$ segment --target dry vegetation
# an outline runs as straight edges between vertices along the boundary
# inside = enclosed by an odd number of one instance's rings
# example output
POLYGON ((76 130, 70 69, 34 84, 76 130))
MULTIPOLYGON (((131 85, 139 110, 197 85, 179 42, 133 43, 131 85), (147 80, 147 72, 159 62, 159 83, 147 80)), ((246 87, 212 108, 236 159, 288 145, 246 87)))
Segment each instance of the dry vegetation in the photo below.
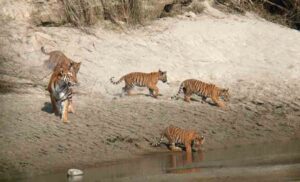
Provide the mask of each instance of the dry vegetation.
POLYGON ((278 23, 300 30, 300 1, 298 0, 215 0, 216 4, 231 12, 233 11, 241 13, 245 13, 247 11, 252 11, 272 22, 278 23))
POLYGON ((154 10, 149 11, 146 6, 153 5, 153 2, 148 1, 136 0, 75 0, 62 0, 66 16, 69 22, 76 26, 83 26, 92 25, 96 23, 99 19, 109 20, 116 24, 121 24, 125 23, 131 25, 142 24, 146 21, 161 17, 167 16, 171 16, 183 13, 185 11, 192 11, 196 13, 201 13, 205 7, 200 3, 204 0, 174 0, 173 3, 167 4, 164 9, 160 10, 156 10, 160 12, 153 13, 154 10))
POLYGON ((92 25, 96 23, 98 19, 102 17, 106 20, 110 20, 114 23, 118 24, 118 22, 125 22, 129 24, 137 24, 142 22, 141 9, 140 0, 120 0, 116 1, 94 0, 76 0, 78 1, 70 0, 63 0, 63 4, 65 9, 65 12, 69 22, 77 26, 92 25))
MULTIPOLYGON (((132 25, 141 24, 148 20, 154 19, 146 9, 145 4, 142 0, 67 0, 63 0, 63 4, 68 21, 74 25, 79 26, 93 25, 100 19, 110 20, 112 22, 119 25, 124 23, 132 25)), ((300 29, 300 0, 214 0, 215 4, 219 7, 230 12, 235 12, 244 13, 247 11, 252 11, 256 13, 270 21, 286 25, 293 28, 300 29)), ((200 13, 205 9, 201 2, 204 0, 174 0, 173 3, 165 5, 164 9, 160 12, 160 16, 154 17, 155 18, 178 15, 186 11, 191 11, 195 13, 200 13)))

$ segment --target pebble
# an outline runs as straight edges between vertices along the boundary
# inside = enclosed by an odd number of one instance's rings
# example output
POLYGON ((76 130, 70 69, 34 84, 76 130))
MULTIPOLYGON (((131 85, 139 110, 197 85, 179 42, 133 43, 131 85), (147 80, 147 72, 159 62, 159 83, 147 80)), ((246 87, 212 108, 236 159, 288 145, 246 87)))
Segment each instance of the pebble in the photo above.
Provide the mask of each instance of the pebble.
POLYGON ((78 169, 69 169, 67 173, 68 176, 79 176, 83 175, 83 171, 82 171, 78 169))

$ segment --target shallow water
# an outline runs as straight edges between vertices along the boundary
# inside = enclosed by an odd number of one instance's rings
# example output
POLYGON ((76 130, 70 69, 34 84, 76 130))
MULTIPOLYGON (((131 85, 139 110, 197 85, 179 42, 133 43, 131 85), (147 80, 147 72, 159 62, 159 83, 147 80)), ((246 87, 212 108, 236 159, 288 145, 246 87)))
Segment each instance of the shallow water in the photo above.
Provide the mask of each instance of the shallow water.
POLYGON ((81 181, 89 182, 98 181, 203 181, 220 181, 224 180, 235 181, 300 181, 300 141, 292 141, 287 143, 277 143, 253 145, 224 149, 213 150, 200 152, 195 152, 191 155, 187 155, 185 152, 170 153, 172 152, 144 155, 137 159, 106 164, 100 167, 93 169, 84 169, 84 177, 79 177, 67 178, 66 173, 46 175, 28 179, 18 180, 23 182, 40 181, 47 182, 72 181, 70 182, 81 181))

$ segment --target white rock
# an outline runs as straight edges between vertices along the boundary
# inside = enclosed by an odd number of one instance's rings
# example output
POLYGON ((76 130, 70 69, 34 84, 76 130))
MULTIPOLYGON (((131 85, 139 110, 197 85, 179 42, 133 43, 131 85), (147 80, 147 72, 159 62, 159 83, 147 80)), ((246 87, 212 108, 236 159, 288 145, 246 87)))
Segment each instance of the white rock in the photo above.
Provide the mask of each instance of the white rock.
POLYGON ((69 169, 67 173, 68 176, 79 176, 83 175, 83 171, 82 171, 78 169, 69 169))
POLYGON ((190 12, 186 12, 184 15, 187 17, 191 18, 195 18, 196 16, 197 15, 193 12, 189 11, 190 12))

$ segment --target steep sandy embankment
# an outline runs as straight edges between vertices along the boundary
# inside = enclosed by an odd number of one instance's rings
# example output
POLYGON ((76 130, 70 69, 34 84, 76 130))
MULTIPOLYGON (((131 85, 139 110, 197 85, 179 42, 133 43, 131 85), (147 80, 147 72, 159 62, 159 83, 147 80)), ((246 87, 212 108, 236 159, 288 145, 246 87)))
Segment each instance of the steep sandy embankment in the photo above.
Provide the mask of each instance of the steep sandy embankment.
MULTIPOLYGON (((300 125, 300 97, 299 93, 300 61, 300 32, 265 21, 252 15, 242 16, 224 14, 208 7, 202 15, 190 18, 182 16, 162 19, 142 28, 118 32, 108 31, 95 26, 91 31, 95 35, 88 35, 74 28, 60 27, 36 27, 22 19, 11 19, 7 9, 1 31, 1 74, 0 153, 0 176, 4 178, 14 174, 29 175, 52 171, 63 170, 70 167, 80 167, 93 166, 101 162, 123 158, 132 157, 137 154, 160 150, 149 146, 163 128, 170 124, 200 130, 207 138, 205 146, 206 150, 218 147, 270 141, 286 140, 295 137, 299 137, 300 125), (43 68, 43 60, 48 58, 39 51, 43 44, 47 50, 61 50, 74 60, 83 62, 79 75, 80 85, 76 89, 74 99, 76 114, 70 114, 70 124, 64 124, 50 112, 49 96, 44 88, 49 78, 49 71, 43 68), (188 78, 195 78, 229 88, 231 96, 226 112, 214 106, 196 101, 188 104, 180 100, 174 101, 169 98, 175 94, 181 81, 188 78), (168 71, 168 84, 158 83, 162 95, 158 100, 143 95, 119 98, 123 83, 117 86, 111 84, 108 79, 112 76, 119 77, 129 72, 136 71, 148 72, 160 69, 168 71)), ((21 6, 20 14, 26 19, 26 12, 31 7, 21 6)), ((137 92, 147 93, 147 89, 136 89, 137 92)))

